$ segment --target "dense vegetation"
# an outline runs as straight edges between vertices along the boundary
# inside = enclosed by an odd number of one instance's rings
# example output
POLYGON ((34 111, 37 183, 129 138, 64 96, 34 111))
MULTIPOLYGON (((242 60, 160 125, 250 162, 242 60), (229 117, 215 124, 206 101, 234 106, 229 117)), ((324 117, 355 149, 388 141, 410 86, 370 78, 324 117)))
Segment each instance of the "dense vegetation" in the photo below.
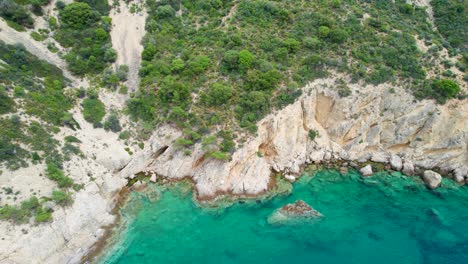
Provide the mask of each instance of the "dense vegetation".
MULTIPOLYGON (((61 205, 66 205, 71 202, 67 188, 78 190, 82 187, 74 183, 72 179, 66 176, 62 168, 63 161, 69 159, 71 155, 80 154, 79 148, 73 144, 79 143, 71 137, 62 144, 54 136, 62 126, 67 126, 73 129, 77 129, 77 123, 69 112, 74 103, 74 98, 65 88, 66 79, 62 76, 62 71, 56 67, 38 59, 19 45, 13 46, 0 42, 0 168, 4 166, 8 169, 13 170, 33 164, 43 163, 48 165, 45 174, 50 180, 55 181, 60 189, 54 192, 64 192, 68 197, 66 201, 55 201, 61 205)), ((33 216, 36 222, 43 222, 51 220, 52 209, 43 208, 42 203, 54 198, 43 197, 39 200, 34 196, 17 206, 6 205, 0 208, 0 219, 5 219, 18 223, 23 223, 33 216)))
MULTIPOLYGON (((147 2, 149 17, 146 24, 147 34, 141 70, 142 86, 138 94, 128 102, 129 113, 132 117, 143 121, 146 127, 162 122, 172 122, 184 130, 185 136, 176 142, 188 155, 192 144, 211 138, 209 153, 224 153, 214 156, 223 159, 233 148, 223 150, 224 135, 229 134, 231 141, 244 130, 255 132, 256 122, 272 110, 293 102, 301 93, 300 87, 314 79, 328 76, 332 71, 344 73, 351 76, 353 80, 376 84, 387 82, 402 82, 420 98, 429 97, 442 101, 455 95, 440 91, 435 81, 427 80, 426 69, 430 68, 432 59, 437 56, 437 52, 425 55, 416 47, 415 36, 435 45, 444 41, 441 35, 433 30, 424 9, 408 4, 404 1, 267 1, 262 0, 246 1, 225 1, 151 0, 147 2)), ((339 86, 341 96, 347 96, 351 92, 344 85, 339 86)))
POLYGON ((436 25, 443 36, 445 36, 447 41, 453 48, 460 49, 464 52, 468 51, 468 3, 464 0, 432 0, 431 5, 433 6, 434 14, 436 25))
POLYGON ((61 8, 59 14, 59 19, 60 25, 54 37, 62 46, 72 49, 64 56, 71 72, 77 75, 82 75, 90 73, 96 74, 102 72, 108 64, 115 61, 116 53, 112 48, 109 33, 112 25, 110 17, 104 16, 108 14, 109 8, 106 1, 97 1, 87 0, 89 1, 74 2, 61 8))
POLYGON ((56 67, 38 59, 29 53, 21 46, 11 46, 0 42, 0 59, 7 64, 0 65, 0 114, 11 114, 0 118, 2 132, 0 136, 0 161, 11 169, 26 165, 28 160, 37 161, 44 160, 53 160, 59 163, 62 159, 61 155, 58 150, 59 142, 51 135, 57 132, 57 126, 68 126, 72 128, 76 128, 76 123, 68 112, 73 104, 73 100, 65 91, 65 80, 62 75, 62 71, 56 67), (22 113, 37 117, 42 122, 26 122, 22 117, 22 113), (24 145, 36 154, 32 155, 24 149, 24 145), (38 152, 44 152, 39 156, 38 152))
POLYGON ((42 15, 42 6, 48 4, 50 0, 0 0, 0 16, 4 18, 10 26, 14 28, 19 31, 24 31, 24 27, 31 28, 34 26, 34 21, 29 12, 28 11, 30 7, 34 14, 38 15, 42 15))

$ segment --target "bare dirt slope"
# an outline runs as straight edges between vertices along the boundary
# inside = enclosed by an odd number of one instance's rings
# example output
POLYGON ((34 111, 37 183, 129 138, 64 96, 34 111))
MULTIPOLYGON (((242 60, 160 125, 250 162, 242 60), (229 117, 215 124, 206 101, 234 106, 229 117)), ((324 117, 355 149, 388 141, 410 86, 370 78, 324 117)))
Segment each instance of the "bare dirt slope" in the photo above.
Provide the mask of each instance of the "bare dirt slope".
POLYGON ((112 44, 118 55, 117 58, 116 65, 127 65, 129 68, 128 80, 126 84, 129 90, 133 92, 137 90, 139 83, 139 79, 138 72, 141 61, 141 55, 143 48, 141 42, 145 34, 145 28, 146 12, 144 11, 132 14, 128 6, 121 0, 119 8, 120 12, 116 9, 112 10, 110 15, 113 22, 113 27, 111 32, 112 44))

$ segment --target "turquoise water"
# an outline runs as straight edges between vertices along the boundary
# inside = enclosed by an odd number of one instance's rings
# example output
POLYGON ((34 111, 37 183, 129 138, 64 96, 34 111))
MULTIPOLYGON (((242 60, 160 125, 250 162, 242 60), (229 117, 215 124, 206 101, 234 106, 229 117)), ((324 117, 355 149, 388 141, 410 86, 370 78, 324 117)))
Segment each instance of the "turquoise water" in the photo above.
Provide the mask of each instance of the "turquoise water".
POLYGON ((165 191, 155 191, 150 195, 134 193, 131 201, 123 210, 123 215, 129 220, 117 243, 107 250, 107 254, 102 263, 289 263, 429 263, 468 263, 468 188, 455 186, 451 181, 444 181, 442 187, 434 191, 427 190, 418 178, 382 173, 375 177, 363 179, 355 171, 343 176, 334 171, 320 171, 314 177, 305 176, 295 183, 293 192, 289 195, 276 197, 264 202, 256 201, 236 204, 225 209, 201 209, 191 201, 191 193, 179 187, 165 191), (267 223, 268 216, 278 208, 297 199, 302 199, 326 216, 319 221, 290 225, 271 225, 267 223))

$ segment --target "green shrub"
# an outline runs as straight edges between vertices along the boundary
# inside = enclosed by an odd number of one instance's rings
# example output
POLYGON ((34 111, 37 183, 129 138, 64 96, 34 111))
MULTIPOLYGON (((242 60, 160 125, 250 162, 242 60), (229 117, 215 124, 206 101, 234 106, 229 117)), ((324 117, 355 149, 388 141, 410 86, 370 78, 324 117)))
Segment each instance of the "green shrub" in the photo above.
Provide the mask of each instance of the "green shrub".
POLYGON ((27 222, 31 214, 29 210, 22 209, 14 206, 6 205, 0 209, 0 220, 8 220, 13 222, 19 224, 27 222))
POLYGON ((40 206, 36 212, 35 217, 35 221, 38 223, 51 222, 52 220, 52 211, 41 207, 40 206))
POLYGON ((4 18, 9 22, 10 21, 14 23, 15 24, 20 26, 20 30, 23 26, 25 27, 32 28, 34 24, 32 17, 28 14, 27 9, 22 6, 18 4, 13 0, 1 0, 0 5, 1 6, 0 11, 0 16, 4 18))
POLYGON ((105 105, 99 99, 95 98, 87 98, 83 101, 82 105, 83 109, 83 115, 85 120, 93 124, 100 124, 102 120, 105 115, 105 105))
POLYGON ((310 129, 308 133, 309 138, 313 141, 314 141, 318 134, 318 132, 316 130, 310 129))
POLYGON ((239 68, 244 71, 252 67, 253 64, 255 59, 254 55, 247 50, 243 50, 239 52, 239 56, 238 60, 239 64, 239 68))
POLYGON ((122 131, 119 135, 119 139, 124 140, 129 139, 131 135, 131 133, 129 131, 125 130, 126 131, 122 131))
POLYGON ((58 190, 54 190, 52 193, 52 195, 51 199, 57 203, 58 205, 65 206, 72 204, 73 200, 70 193, 58 190))
POLYGON ((230 155, 227 153, 219 151, 215 151, 211 153, 210 152, 209 156, 217 160, 219 160, 226 161, 230 159, 230 155))
POLYGON ((452 98, 459 93, 461 89, 457 83, 451 80, 443 79, 441 80, 434 80, 432 84, 433 89, 441 96, 445 98, 452 98))
POLYGON ((104 129, 106 130, 110 130, 115 133, 119 132, 122 130, 119 119, 117 113, 113 112, 109 115, 104 123, 104 129))
POLYGON ((70 135, 68 136, 67 136, 64 138, 65 142, 70 143, 82 143, 79 139, 74 136, 70 135))
POLYGON ((185 147, 190 146, 194 144, 192 140, 190 140, 183 138, 179 138, 177 139, 176 139, 175 143, 174 143, 176 147, 185 147))
POLYGON ((0 114, 4 114, 15 111, 14 110, 16 105, 14 101, 7 93, 4 88, 5 87, 0 86, 0 114))
POLYGON ((34 40, 39 41, 44 41, 47 37, 40 34, 34 31, 32 33, 31 31, 31 36, 34 40))
POLYGON ((233 96, 233 90, 231 87, 224 85, 220 83, 213 83, 206 93, 201 94, 201 101, 206 104, 210 106, 220 106, 227 103, 229 99, 233 96))
POLYGON ((78 29, 78 30, 86 28, 99 19, 99 14, 93 12, 91 8, 88 4, 79 2, 75 2, 65 6, 63 10, 60 11, 59 16, 60 14, 61 23, 66 27, 73 29, 78 29))
POLYGON ((56 182, 60 188, 66 188, 71 187, 74 183, 72 179, 65 175, 65 174, 58 166, 53 163, 49 163, 47 164, 46 173, 47 177, 52 180, 56 182))
POLYGON ((39 201, 36 196, 33 196, 27 200, 23 201, 21 204, 21 209, 25 210, 29 210, 29 211, 37 209, 40 206, 39 201))

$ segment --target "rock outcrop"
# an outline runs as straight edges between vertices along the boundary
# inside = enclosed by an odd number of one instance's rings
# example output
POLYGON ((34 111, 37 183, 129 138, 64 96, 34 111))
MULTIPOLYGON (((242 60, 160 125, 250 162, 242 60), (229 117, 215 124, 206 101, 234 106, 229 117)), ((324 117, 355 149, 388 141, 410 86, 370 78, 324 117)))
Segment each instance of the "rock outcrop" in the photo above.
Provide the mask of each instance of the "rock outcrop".
POLYGON ((308 221, 315 220, 324 216, 305 202, 301 200, 297 200, 294 204, 287 204, 274 212, 268 217, 268 223, 273 224, 281 224, 308 221))
POLYGON ((365 176, 372 176, 373 172, 372 167, 371 165, 366 165, 366 166, 362 168, 359 170, 362 175, 365 176))
MULTIPOLYGON (((94 149, 104 141, 113 139, 95 134, 87 141, 82 142, 89 147, 81 149, 91 158, 82 161, 70 170, 70 176, 87 184, 85 188, 77 193, 72 207, 54 211, 54 222, 33 227, 28 226, 29 234, 22 234, 23 226, 14 226, 0 221, 0 230, 4 239, 0 241, 0 257, 8 263, 25 263, 32 259, 39 263, 76 263, 104 233, 103 227, 115 222, 115 216, 111 214, 118 192, 126 183, 125 179, 132 178, 138 173, 145 172, 174 180, 189 177, 194 181, 197 199, 214 199, 225 194, 247 197, 255 196, 267 191, 271 185, 271 176, 274 171, 297 177, 303 164, 341 161, 356 164, 360 162, 374 161, 388 163, 395 169, 410 175, 435 168, 454 175, 458 182, 468 182, 467 167, 468 104, 464 101, 453 100, 442 106, 427 100, 418 102, 403 89, 382 85, 378 86, 348 85, 353 93, 348 97, 341 98, 333 87, 334 79, 324 79, 315 81, 304 88, 302 96, 294 103, 267 116, 259 122, 257 136, 249 138, 232 156, 231 160, 227 162, 207 158, 199 144, 195 146, 190 157, 174 146, 174 141, 182 135, 181 131, 167 125, 159 127, 145 144, 144 150, 136 151, 131 157, 121 151, 94 149), (312 128, 319 134, 312 142, 308 134, 312 128), (94 173, 90 176, 84 168, 89 168, 94 173)), ((430 186, 438 186, 436 180, 430 186)))
POLYGON ((441 175, 435 172, 430 170, 426 170, 423 175, 422 177, 425 183, 428 188, 433 189, 437 188, 440 184, 442 180, 442 179, 441 175))
POLYGON ((464 101, 453 100, 444 105, 437 105, 434 101, 426 100, 418 102, 402 88, 385 85, 376 86, 348 85, 353 94, 348 97, 340 97, 333 87, 334 79, 323 79, 315 81, 304 88, 303 95, 294 103, 277 112, 270 114, 258 123, 258 132, 256 137, 251 138, 233 154, 231 162, 223 162, 205 157, 201 146, 195 146, 192 156, 187 156, 173 146, 174 140, 181 136, 180 132, 168 126, 164 126, 158 129, 143 152, 136 154, 130 164, 121 171, 121 176, 127 178, 141 171, 152 171, 161 176, 173 179, 191 177, 195 182, 198 198, 209 199, 224 194, 232 194, 240 196, 252 196, 265 192, 269 187, 271 172, 281 172, 285 175, 298 175, 302 165, 312 162, 316 163, 340 161, 366 162, 370 161, 388 163, 396 170, 402 170, 404 174, 412 175, 422 170, 437 168, 446 172, 458 171, 459 178, 467 179, 466 170, 468 162, 467 147, 467 136, 468 104, 464 101), (312 142, 308 135, 310 129, 317 130, 318 136, 312 142))

